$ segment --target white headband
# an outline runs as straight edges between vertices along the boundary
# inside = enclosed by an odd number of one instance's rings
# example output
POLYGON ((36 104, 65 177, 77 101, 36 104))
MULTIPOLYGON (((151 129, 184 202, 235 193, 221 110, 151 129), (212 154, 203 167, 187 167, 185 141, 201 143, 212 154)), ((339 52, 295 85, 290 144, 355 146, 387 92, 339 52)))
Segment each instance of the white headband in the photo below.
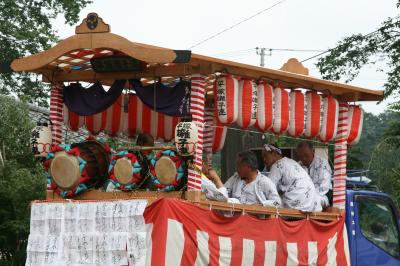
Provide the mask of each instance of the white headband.
POLYGON ((282 151, 278 148, 272 145, 268 144, 264 144, 264 146, 265 150, 269 152, 274 151, 281 155, 282 155, 282 151))

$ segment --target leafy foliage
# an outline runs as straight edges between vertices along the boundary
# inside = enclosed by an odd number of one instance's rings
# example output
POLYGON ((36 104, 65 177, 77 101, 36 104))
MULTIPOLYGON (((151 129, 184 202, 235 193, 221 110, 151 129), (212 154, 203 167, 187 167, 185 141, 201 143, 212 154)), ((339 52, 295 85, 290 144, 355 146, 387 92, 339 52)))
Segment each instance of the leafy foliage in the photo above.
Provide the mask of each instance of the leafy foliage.
MULTIPOLYGON (((381 27, 375 31, 367 35, 357 34, 347 37, 340 41, 336 47, 330 50, 327 55, 319 59, 317 66, 324 79, 337 80, 346 76, 346 83, 352 80, 358 75, 361 68, 367 64, 372 64, 378 61, 382 61, 387 64, 387 69, 386 73, 388 78, 384 85, 385 91, 385 97, 391 96, 400 97, 400 37, 400 16, 395 16, 384 21, 381 27)), ((400 108, 399 103, 393 105, 393 108, 400 108)), ((398 8, 400 1, 397 5, 398 8)))
POLYGON ((397 113, 396 117, 393 120, 389 121, 387 131, 386 129, 385 135, 387 143, 389 143, 393 146, 397 148, 400 148, 400 113, 397 113))
POLYGON ((384 141, 377 146, 373 151, 371 155, 371 159, 369 169, 369 176, 378 186, 381 190, 388 193, 397 201, 398 205, 400 205, 400 167, 399 162, 400 152, 400 148, 396 148, 389 144, 384 141))
POLYGON ((348 157, 348 169, 368 169, 369 163, 370 165, 371 155, 374 149, 383 141, 388 138, 387 136, 391 121, 396 120, 399 115, 394 112, 388 111, 378 115, 374 115, 370 113, 364 113, 364 119, 363 130, 361 135, 360 142, 356 145, 349 148, 348 157))
MULTIPOLYGON (((357 34, 347 37, 340 41, 336 47, 330 50, 327 55, 319 59, 317 65, 324 79, 337 80, 342 78, 346 78, 346 82, 353 80, 359 73, 362 67, 368 64, 373 64, 380 61, 386 64, 385 71, 386 69, 387 79, 384 85, 385 91, 385 98, 390 96, 395 98, 396 102, 391 105, 391 110, 397 112, 387 112, 378 116, 366 113, 364 120, 364 127, 362 136, 359 144, 355 147, 350 149, 348 155, 348 167, 370 169, 369 175, 378 185, 382 190, 389 193, 400 203, 400 163, 399 165, 400 148, 400 105, 400 15, 385 20, 376 31, 366 35, 357 34)), ((397 8, 400 8, 400 0, 397 3, 397 8)))
POLYGON ((29 148, 29 142, 30 132, 33 126, 29 118, 28 112, 26 104, 17 102, 13 99, 8 97, 0 96, 0 144, 3 161, 0 161, 0 265, 23 265, 25 262, 27 240, 29 233, 30 201, 38 199, 43 199, 45 191, 45 179, 42 172, 42 168, 38 165, 29 148))
MULTIPOLYGON (((52 20, 58 16, 63 15, 67 24, 72 25, 78 21, 80 10, 92 1, 88 0, 78 0, 74 1, 62 0, 2 0, 0 3, 0 61, 10 61, 14 59, 36 53, 49 48, 57 39, 56 31, 52 27, 52 20)), ((0 94, 7 95, 12 94, 32 102, 37 102, 45 106, 49 88, 44 84, 37 81, 37 76, 29 73, 14 73, 12 74, 0 74, 0 94)))
POLYGON ((400 147, 393 145, 393 139, 392 135, 393 125, 396 125, 395 121, 399 121, 400 115, 398 112, 388 111, 379 115, 374 115, 370 113, 365 113, 364 118, 363 132, 359 143, 353 147, 350 147, 348 153, 348 169, 364 169, 369 170, 368 175, 381 190, 388 193, 400 204, 400 166, 399 162, 400 154, 400 147))

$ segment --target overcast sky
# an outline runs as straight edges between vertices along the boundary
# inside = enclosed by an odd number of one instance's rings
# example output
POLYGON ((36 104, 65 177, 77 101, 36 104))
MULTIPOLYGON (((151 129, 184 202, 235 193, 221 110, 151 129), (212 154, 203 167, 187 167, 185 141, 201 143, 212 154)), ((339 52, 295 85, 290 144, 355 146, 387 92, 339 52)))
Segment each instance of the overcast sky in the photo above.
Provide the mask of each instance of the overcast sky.
MULTIPOLYGON (((356 33, 368 33, 376 30, 386 18, 397 14, 396 0, 287 0, 281 4, 222 34, 192 49, 193 52, 259 66, 259 58, 255 51, 254 47, 324 50, 334 47, 341 38, 356 33)), ((90 12, 97 12, 111 27, 111 32, 124 36, 130 40, 159 46, 177 49, 186 49, 216 33, 280 1, 277 0, 251 0, 246 1, 226 0, 204 0, 200 1, 158 0, 135 1, 109 0, 95 0, 79 14, 82 20, 90 12)), ((358 78, 351 84, 373 89, 382 89, 386 74, 378 72, 376 66, 371 65, 366 67, 358 78)), ((272 55, 266 57, 265 66, 272 69, 280 68, 291 56, 302 60, 319 52, 294 52, 272 51, 272 55)), ((63 18, 58 18, 55 23, 55 27, 58 31, 61 39, 74 34, 75 27, 65 25, 63 18)), ((369 112, 378 113, 384 111, 387 101, 377 105, 373 103, 363 103, 363 107, 369 112)), ((310 75, 320 77, 319 73, 315 66, 315 60, 306 61, 304 65, 310 69, 310 75)))

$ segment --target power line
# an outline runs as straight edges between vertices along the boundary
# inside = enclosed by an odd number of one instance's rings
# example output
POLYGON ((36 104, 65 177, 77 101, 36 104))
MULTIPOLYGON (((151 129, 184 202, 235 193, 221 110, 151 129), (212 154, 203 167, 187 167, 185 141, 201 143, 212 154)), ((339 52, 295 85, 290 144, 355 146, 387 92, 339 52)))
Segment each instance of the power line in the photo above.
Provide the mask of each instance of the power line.
POLYGON ((283 51, 300 52, 321 52, 325 50, 309 49, 300 49, 284 48, 264 48, 270 51, 283 51))
MULTIPOLYGON (((305 59, 301 61, 302 63, 309 60, 313 59, 329 52, 341 46, 339 45, 336 46, 336 47, 329 49, 318 54, 305 59)), ((378 29, 363 36, 361 37, 365 38, 370 36, 378 32, 386 27, 387 26, 383 26, 378 29)))
POLYGON ((284 48, 267 48, 263 47, 263 48, 256 47, 256 54, 260 56, 260 66, 263 67, 265 66, 265 56, 272 56, 272 51, 281 51, 288 52, 286 51, 293 52, 321 52, 322 50, 303 49, 284 48), (268 51, 268 53, 265 52, 268 51))
POLYGON ((252 48, 248 49, 245 49, 230 51, 218 53, 213 54, 210 56, 215 56, 230 55, 243 54, 252 53, 255 49, 256 48, 252 48))
POLYGON ((277 6, 287 1, 288 0, 282 0, 266 8, 247 18, 242 20, 235 24, 215 34, 214 34, 207 38, 189 47, 189 49, 193 49, 193 48, 198 46, 222 34, 223 33, 228 31, 245 22, 277 6))
MULTIPOLYGON (((241 55, 245 55, 250 54, 257 50, 258 47, 254 48, 237 50, 230 51, 212 54, 210 55, 213 56, 220 56, 229 57, 241 55)), ((321 52, 325 50, 311 49, 302 49, 286 48, 260 48, 262 49, 264 49, 269 52, 269 53, 265 55, 271 56, 272 51, 285 52, 321 52)))

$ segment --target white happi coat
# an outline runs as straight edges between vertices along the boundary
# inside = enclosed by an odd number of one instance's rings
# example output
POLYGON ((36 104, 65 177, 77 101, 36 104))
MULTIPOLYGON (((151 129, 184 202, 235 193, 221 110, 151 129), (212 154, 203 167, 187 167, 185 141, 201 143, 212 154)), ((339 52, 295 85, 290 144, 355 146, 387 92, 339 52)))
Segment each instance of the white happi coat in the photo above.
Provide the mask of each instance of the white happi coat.
POLYGON ((256 179, 250 183, 246 184, 246 182, 239 177, 237 173, 230 177, 224 185, 224 186, 218 189, 215 186, 210 180, 202 180, 202 189, 205 193, 207 198, 220 201, 226 201, 234 203, 251 204, 261 204, 264 206, 279 207, 281 204, 281 200, 273 182, 267 177, 258 172, 256 179))
POLYGON ((284 157, 276 162, 271 166, 269 177, 276 186, 279 193, 281 194, 283 207, 296 209, 309 212, 314 211, 321 211, 322 209, 320 202, 319 196, 316 191, 313 182, 305 170, 295 161, 288 158, 284 157))
POLYGON ((307 171, 313 182, 316 190, 320 197, 321 203, 323 207, 329 206, 329 201, 326 195, 331 188, 332 190, 332 185, 331 181, 332 175, 332 171, 328 161, 327 160, 315 155, 313 160, 309 167, 303 165, 300 161, 300 165, 307 171))

